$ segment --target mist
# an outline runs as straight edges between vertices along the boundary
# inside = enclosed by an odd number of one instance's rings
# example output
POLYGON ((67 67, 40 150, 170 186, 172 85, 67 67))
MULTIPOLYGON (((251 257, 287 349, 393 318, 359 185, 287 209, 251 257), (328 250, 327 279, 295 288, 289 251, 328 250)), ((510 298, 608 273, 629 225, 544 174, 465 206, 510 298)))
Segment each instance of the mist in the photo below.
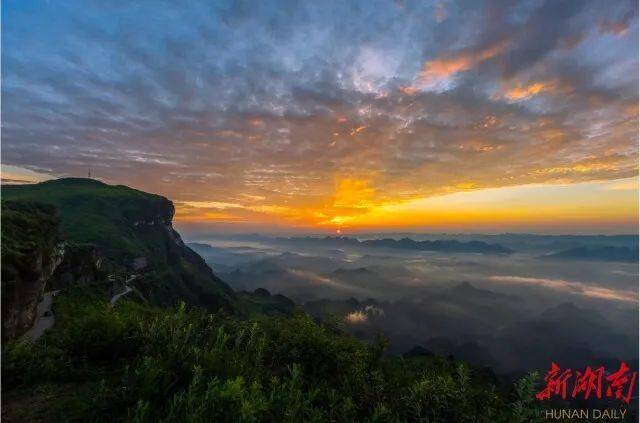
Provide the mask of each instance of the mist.
POLYGON ((212 235, 204 233, 190 237, 191 245, 207 262, 216 274, 237 290, 250 292, 260 287, 291 298, 303 309, 318 319, 336 319, 358 338, 369 340, 382 332, 390 341, 389 354, 438 354, 463 359, 479 367, 490 367, 500 375, 533 371, 545 372, 552 360, 566 367, 607 364, 615 365, 621 360, 636 360, 638 356, 638 236, 462 235, 371 234, 354 237, 280 237, 257 235, 212 235))

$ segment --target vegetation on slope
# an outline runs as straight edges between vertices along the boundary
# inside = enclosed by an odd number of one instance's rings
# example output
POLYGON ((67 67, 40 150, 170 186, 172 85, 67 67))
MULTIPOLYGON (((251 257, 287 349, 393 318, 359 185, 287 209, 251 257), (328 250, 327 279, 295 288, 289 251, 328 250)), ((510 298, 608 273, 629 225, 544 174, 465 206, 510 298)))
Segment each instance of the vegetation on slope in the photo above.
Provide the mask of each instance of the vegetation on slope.
MULTIPOLYGON (((71 283, 54 299, 55 326, 34 344, 13 341, 3 345, 2 369, 3 417, 5 421, 123 421, 144 422, 167 421, 193 422, 214 421, 369 421, 504 422, 531 421, 531 378, 510 389, 499 387, 484 373, 475 373, 462 363, 433 356, 388 357, 383 354, 386 343, 382 338, 371 344, 363 343, 345 333, 340 323, 315 323, 307 314, 295 311, 292 301, 260 289, 253 293, 234 293, 214 275, 199 256, 183 244, 170 225, 174 206, 166 199, 119 186, 111 186, 89 180, 67 179, 20 187, 6 187, 2 193, 25 208, 34 207, 25 202, 36 200, 57 207, 63 239, 78 245, 94 245, 104 252, 109 271, 101 271, 102 278, 85 278, 81 284, 71 283), (144 255, 151 262, 143 269, 138 269, 135 284, 146 300, 134 295, 121 298, 113 307, 108 302, 114 286, 107 274, 131 274, 131 260, 144 255), (186 301, 190 306, 162 307, 186 301)), ((18 229, 15 240, 3 245, 3 265, 19 266, 24 257, 11 251, 27 252, 34 248, 18 229)), ((38 225, 57 240, 56 219, 41 218, 38 225)), ((19 224, 30 226, 27 218, 19 224)))
POLYGON ((46 279, 49 277, 59 258, 58 249, 58 222, 55 215, 55 209, 49 205, 30 202, 22 202, 2 201, 2 280, 1 284, 2 296, 2 340, 8 340, 20 335, 30 327, 35 316, 37 304, 44 288, 46 279))
POLYGON ((7 289, 9 284, 18 283, 26 278, 35 277, 34 273, 40 267, 46 267, 47 263, 35 263, 41 257, 47 260, 58 241, 57 233, 58 223, 55 214, 55 208, 50 205, 32 202, 2 201, 2 249, 1 253, 2 265, 2 290, 7 289))
POLYGON ((124 299, 112 308, 90 287, 74 288, 56 299, 56 310, 60 322, 35 345, 12 344, 6 348, 2 362, 5 421, 193 421, 372 421, 503 422, 528 421, 533 412, 529 406, 531 381, 519 385, 517 389, 502 391, 491 386, 486 378, 469 370, 463 363, 431 356, 396 358, 383 356, 384 340, 367 346, 348 335, 336 324, 315 324, 307 315, 300 313, 291 318, 273 318, 257 320, 239 320, 224 314, 211 314, 182 306, 170 309, 151 308, 124 299), (25 397, 29 397, 31 406, 23 407, 25 397))
POLYGON ((15 203, 33 201, 55 206, 60 220, 61 237, 67 242, 84 245, 88 244, 95 245, 104 257, 108 273, 130 271, 141 275, 135 282, 154 304, 174 305, 182 301, 215 311, 221 308, 230 311, 238 310, 237 299, 229 286, 215 276, 200 256, 184 245, 179 236, 171 226, 174 210, 172 202, 161 196, 150 194, 120 185, 108 185, 92 179, 69 178, 43 182, 38 184, 7 186, 2 189, 3 198, 15 203), (135 260, 142 258, 146 264, 143 269, 133 269, 135 260))
POLYGON ((36 201, 56 206, 59 215, 62 234, 67 239, 80 243, 97 244, 108 258, 124 261, 147 254, 150 260, 156 259, 153 243, 138 234, 133 223, 137 221, 150 221, 162 218, 172 219, 173 213, 173 204, 164 197, 147 193, 123 186, 108 185, 92 179, 69 178, 48 181, 36 184, 2 186, 3 199, 7 200, 36 201))

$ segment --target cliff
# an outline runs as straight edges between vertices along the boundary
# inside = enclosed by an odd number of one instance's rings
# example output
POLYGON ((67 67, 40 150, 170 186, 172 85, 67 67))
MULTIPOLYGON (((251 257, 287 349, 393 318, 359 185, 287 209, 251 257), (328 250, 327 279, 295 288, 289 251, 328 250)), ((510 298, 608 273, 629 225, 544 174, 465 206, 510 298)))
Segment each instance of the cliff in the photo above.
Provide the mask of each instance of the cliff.
MULTIPOLYGON (((183 243, 179 235, 172 227, 174 212, 173 203, 164 197, 147 193, 123 186, 106 184, 90 179, 66 178, 30 185, 3 186, 3 199, 15 202, 36 201, 56 208, 59 216, 61 237, 70 245, 81 246, 69 260, 68 265, 64 264, 55 279, 55 285, 63 286, 83 278, 88 281, 96 279, 94 265, 99 261, 104 274, 137 274, 136 287, 153 303, 159 305, 173 305, 183 301, 215 311, 222 309, 232 312, 237 310, 237 298, 229 286, 218 278, 198 255, 183 243)), ((53 228, 43 230, 53 233, 53 228)))
POLYGON ((98 248, 91 244, 81 245, 67 242, 64 246, 64 257, 47 282, 47 290, 65 289, 75 285, 83 285, 102 280, 106 276, 104 272, 101 268, 103 259, 98 248))
POLYGON ((55 215, 55 208, 49 205, 30 202, 22 202, 2 201, 2 208, 2 315, 2 341, 13 339, 25 332, 33 323, 36 316, 36 307, 42 296, 47 281, 62 260, 64 248, 60 242, 58 234, 58 222, 55 215))

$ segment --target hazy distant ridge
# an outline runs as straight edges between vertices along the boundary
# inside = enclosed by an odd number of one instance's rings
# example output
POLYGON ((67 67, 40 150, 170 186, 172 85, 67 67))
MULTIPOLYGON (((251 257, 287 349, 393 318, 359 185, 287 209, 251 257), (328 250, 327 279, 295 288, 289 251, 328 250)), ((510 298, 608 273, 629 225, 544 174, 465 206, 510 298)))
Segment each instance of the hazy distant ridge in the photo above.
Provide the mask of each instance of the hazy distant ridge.
POLYGON ((543 258, 556 259, 596 260, 604 261, 625 262, 638 262, 639 248, 608 246, 603 246, 599 247, 579 247, 565 250, 546 255, 543 258))
POLYGON ((283 238, 275 238, 276 242, 293 243, 305 243, 322 244, 334 246, 360 246, 384 248, 405 249, 409 250, 432 251, 459 253, 509 253, 512 251, 499 244, 491 244, 481 241, 474 241, 464 242, 453 240, 418 241, 408 238, 403 238, 398 240, 389 238, 361 241, 355 238, 345 237, 301 237, 283 238))

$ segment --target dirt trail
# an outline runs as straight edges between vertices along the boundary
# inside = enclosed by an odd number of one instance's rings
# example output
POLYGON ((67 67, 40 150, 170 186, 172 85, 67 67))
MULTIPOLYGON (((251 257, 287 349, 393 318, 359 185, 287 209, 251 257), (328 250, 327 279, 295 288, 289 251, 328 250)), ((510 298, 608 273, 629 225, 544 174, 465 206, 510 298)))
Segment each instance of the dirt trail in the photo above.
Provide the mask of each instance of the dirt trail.
POLYGON ((42 299, 37 306, 37 316, 33 326, 23 336, 23 340, 27 342, 35 342, 43 335, 45 331, 51 328, 55 322, 55 316, 52 310, 53 298, 60 290, 53 291, 45 292, 42 299))
MULTIPOLYGON (((37 306, 37 316, 32 328, 27 331, 22 337, 22 341, 34 343, 43 335, 45 331, 51 328, 55 323, 55 316, 52 309, 53 302, 53 298, 60 290, 45 292, 42 299, 37 306)), ((131 275, 125 282, 125 291, 115 295, 110 299, 110 305, 113 306, 121 297, 127 295, 134 290, 129 286, 127 284, 135 279, 138 275, 131 275)))
POLYGON ((133 289, 129 286, 127 284, 132 281, 138 276, 136 275, 131 275, 125 282, 125 291, 121 293, 117 294, 112 297, 110 301, 110 305, 112 306, 123 296, 124 296, 133 291, 133 289))

